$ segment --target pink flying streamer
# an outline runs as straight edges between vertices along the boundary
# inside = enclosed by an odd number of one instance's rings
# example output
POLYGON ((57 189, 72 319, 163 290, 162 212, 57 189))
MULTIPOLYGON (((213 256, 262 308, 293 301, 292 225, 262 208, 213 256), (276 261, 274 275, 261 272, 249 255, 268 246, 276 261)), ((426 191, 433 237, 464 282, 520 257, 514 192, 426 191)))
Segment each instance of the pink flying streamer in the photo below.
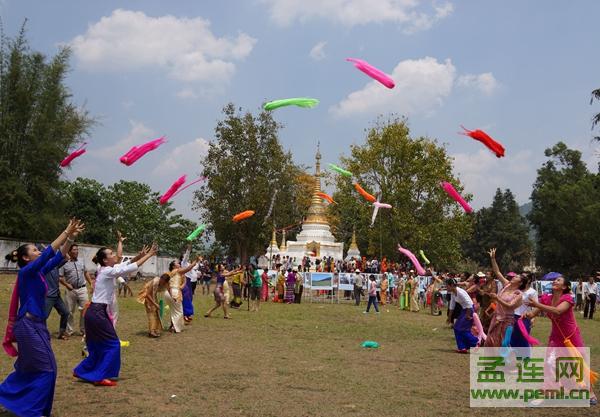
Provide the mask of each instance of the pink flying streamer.
POLYGON ((477 330, 479 342, 486 339, 488 337, 487 336, 484 331, 483 327, 478 314, 474 312, 473 317, 473 321, 477 330))
POLYGON ((443 181, 441 185, 445 192, 452 198, 461 205, 466 213, 470 213, 474 210, 472 208, 463 198, 450 183, 443 181))
POLYGON ((527 330, 522 318, 517 319, 517 324, 524 338, 531 346, 540 344, 539 340, 538 340, 530 335, 527 330))
POLYGON ((15 283, 12 294, 9 307, 9 318, 8 323, 5 334, 2 344, 5 351, 9 356, 14 357, 18 356, 18 352, 13 343, 15 343, 16 339, 13 328, 17 318, 19 302, 18 277, 15 281, 15 283))
POLYGON ((378 201, 377 201, 373 203, 374 206, 380 208, 391 209, 392 207, 392 205, 386 203, 382 203, 378 201))
POLYGON ((186 175, 183 175, 173 183, 165 193, 160 197, 159 202, 162 205, 166 204, 173 195, 177 192, 179 188, 183 186, 186 180, 186 175))
POLYGON ((159 138, 138 146, 134 146, 125 154, 120 158, 120 162, 128 166, 130 166, 147 153, 157 148, 166 142, 164 136, 159 138))
POLYGON ((205 181, 207 178, 203 176, 202 176, 194 180, 188 184, 187 184, 174 193, 172 197, 173 197, 180 193, 191 186, 197 183, 205 181))
POLYGON ((415 268, 417 272, 417 274, 421 276, 425 276, 426 272, 418 260, 412 252, 398 244, 398 250, 403 254, 408 257, 411 262, 415 268))
POLYGON ((84 147, 88 144, 87 143, 83 143, 80 147, 70 154, 65 158, 61 161, 60 166, 64 168, 65 167, 69 166, 72 161, 76 158, 82 155, 87 151, 84 147))
POLYGON ((395 83, 391 77, 380 70, 374 67, 365 61, 360 59, 352 58, 347 58, 346 61, 353 63, 355 67, 370 77, 374 79, 390 89, 395 88, 395 83))

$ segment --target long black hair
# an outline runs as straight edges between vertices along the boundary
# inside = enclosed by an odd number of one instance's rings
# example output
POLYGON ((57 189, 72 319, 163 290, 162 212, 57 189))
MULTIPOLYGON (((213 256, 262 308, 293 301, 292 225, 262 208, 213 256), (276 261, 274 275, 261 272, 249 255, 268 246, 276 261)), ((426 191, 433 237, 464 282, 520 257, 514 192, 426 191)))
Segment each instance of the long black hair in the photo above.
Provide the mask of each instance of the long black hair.
POLYGON ((28 255, 30 244, 24 244, 20 246, 19 246, 16 251, 17 263, 20 268, 21 268, 27 265, 28 261, 27 261, 23 258, 28 255))
POLYGON ((107 247, 103 247, 98 250, 96 254, 92 260, 95 264, 97 264, 101 266, 104 266, 104 261, 107 257, 107 252, 108 248, 107 247))

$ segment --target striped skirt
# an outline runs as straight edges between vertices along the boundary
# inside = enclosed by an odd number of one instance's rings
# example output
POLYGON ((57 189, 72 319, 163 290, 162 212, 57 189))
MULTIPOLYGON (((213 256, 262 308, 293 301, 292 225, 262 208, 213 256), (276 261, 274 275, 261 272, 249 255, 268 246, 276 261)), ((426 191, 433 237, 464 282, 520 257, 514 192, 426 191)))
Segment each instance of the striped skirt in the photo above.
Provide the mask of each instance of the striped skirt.
POLYGON ((18 347, 19 354, 14 366, 15 371, 9 375, 0 386, 0 404, 9 411, 19 416, 32 417, 49 416, 51 413, 57 373, 56 361, 50 343, 50 336, 44 320, 37 320, 32 318, 22 317, 17 320, 14 326, 14 332, 18 347))
POLYGON ((85 322, 86 344, 89 354, 74 370, 75 375, 81 379, 91 382, 98 382, 104 379, 113 379, 118 378, 121 364, 120 357, 120 342, 108 313, 108 309, 106 304, 96 303, 91 303, 88 308, 85 314, 85 322))

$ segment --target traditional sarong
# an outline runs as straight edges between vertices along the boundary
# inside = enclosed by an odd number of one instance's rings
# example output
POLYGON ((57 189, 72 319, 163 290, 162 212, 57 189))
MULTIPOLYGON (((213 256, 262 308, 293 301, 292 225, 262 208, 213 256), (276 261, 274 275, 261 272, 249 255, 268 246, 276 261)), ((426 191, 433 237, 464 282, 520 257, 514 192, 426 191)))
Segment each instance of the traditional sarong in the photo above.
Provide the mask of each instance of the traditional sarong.
POLYGON ((458 317, 453 326, 457 347, 459 350, 463 350, 471 348, 476 346, 478 342, 478 338, 472 334, 471 329, 473 325, 473 314, 474 312, 473 307, 469 309, 462 309, 458 317), (471 311, 471 317, 469 320, 466 315, 467 311, 471 311))
POLYGON ((14 332, 18 347, 19 354, 14 366, 15 371, 9 375, 0 386, 0 404, 13 413, 19 416, 30 417, 49 416, 51 413, 57 373, 56 361, 50 343, 50 336, 44 321, 23 317, 15 321, 14 332))
POLYGON ((288 280, 287 282, 286 280, 285 294, 285 298, 284 298, 286 303, 293 303, 294 299, 294 290, 295 280, 291 281, 292 280, 288 280))
POLYGON ((232 284, 233 294, 233 299, 231 303, 232 308, 233 307, 239 307, 242 303, 242 297, 241 299, 242 293, 242 289, 240 284, 235 282, 232 284))
POLYGON ((111 379, 118 378, 121 363, 120 358, 120 341, 109 317, 106 304, 98 303, 91 303, 84 315, 86 336, 86 344, 89 354, 73 371, 76 376, 81 379, 92 382, 97 382, 107 379, 111 379))
POLYGON ((192 317, 194 314, 194 310, 192 294, 191 283, 191 279, 186 277, 186 283, 182 290, 182 301, 183 315, 186 317, 192 317))
POLYGON ((164 291, 164 298, 169 306, 170 313, 171 323, 175 332, 178 333, 182 331, 184 326, 183 312, 183 308, 182 304, 180 291, 179 287, 171 287, 171 296, 168 291, 164 291))
MULTIPOLYGON (((513 325, 514 319, 511 317, 498 320, 495 314, 491 322, 489 329, 487 332, 487 337, 485 343, 485 347, 501 347, 502 343, 506 330, 507 326, 513 325)), ((514 328, 513 331, 514 334, 514 328)))

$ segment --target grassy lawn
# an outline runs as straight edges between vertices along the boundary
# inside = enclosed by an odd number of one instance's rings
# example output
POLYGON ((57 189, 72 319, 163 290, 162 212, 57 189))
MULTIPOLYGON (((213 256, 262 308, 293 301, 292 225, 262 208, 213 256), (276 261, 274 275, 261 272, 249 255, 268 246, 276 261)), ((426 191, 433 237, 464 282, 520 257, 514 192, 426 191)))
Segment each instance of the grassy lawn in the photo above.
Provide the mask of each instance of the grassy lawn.
MULTIPOLYGON (((68 341, 52 340, 59 368, 53 415, 58 416, 302 416, 455 416, 462 415, 493 416, 500 415, 523 416, 527 415, 562 416, 600 414, 599 409, 546 409, 540 410, 512 409, 470 409, 468 401, 469 356, 456 354, 452 330, 444 326, 444 319, 427 314, 406 312, 390 307, 379 315, 362 315, 364 306, 319 304, 285 305, 268 303, 262 304, 260 313, 248 313, 245 309, 232 311, 233 320, 223 320, 221 311, 209 320, 202 315, 212 304, 212 297, 199 295, 198 290, 195 297, 196 319, 183 333, 175 335, 165 333, 159 340, 146 337, 146 318, 143 306, 131 298, 120 299, 120 318, 117 331, 121 339, 130 341, 130 346, 122 349, 122 365, 119 385, 114 388, 95 387, 75 380, 70 371, 81 359, 81 341, 77 336, 68 341), (365 339, 380 342, 380 350, 366 350, 359 346, 365 339)), ((598 323, 580 320, 585 342, 592 347, 592 359, 600 353, 598 323)), ((3 276, 0 285, 0 322, 5 324, 13 277, 3 276)), ((546 342, 549 332, 549 321, 540 318, 533 332, 534 336, 546 342)), ((12 359, 2 354, 0 361, 2 378, 12 370, 12 359)), ((48 323, 54 338, 58 327, 57 314, 53 312, 48 323)), ((140 284, 132 283, 132 288, 136 294, 140 284)))

